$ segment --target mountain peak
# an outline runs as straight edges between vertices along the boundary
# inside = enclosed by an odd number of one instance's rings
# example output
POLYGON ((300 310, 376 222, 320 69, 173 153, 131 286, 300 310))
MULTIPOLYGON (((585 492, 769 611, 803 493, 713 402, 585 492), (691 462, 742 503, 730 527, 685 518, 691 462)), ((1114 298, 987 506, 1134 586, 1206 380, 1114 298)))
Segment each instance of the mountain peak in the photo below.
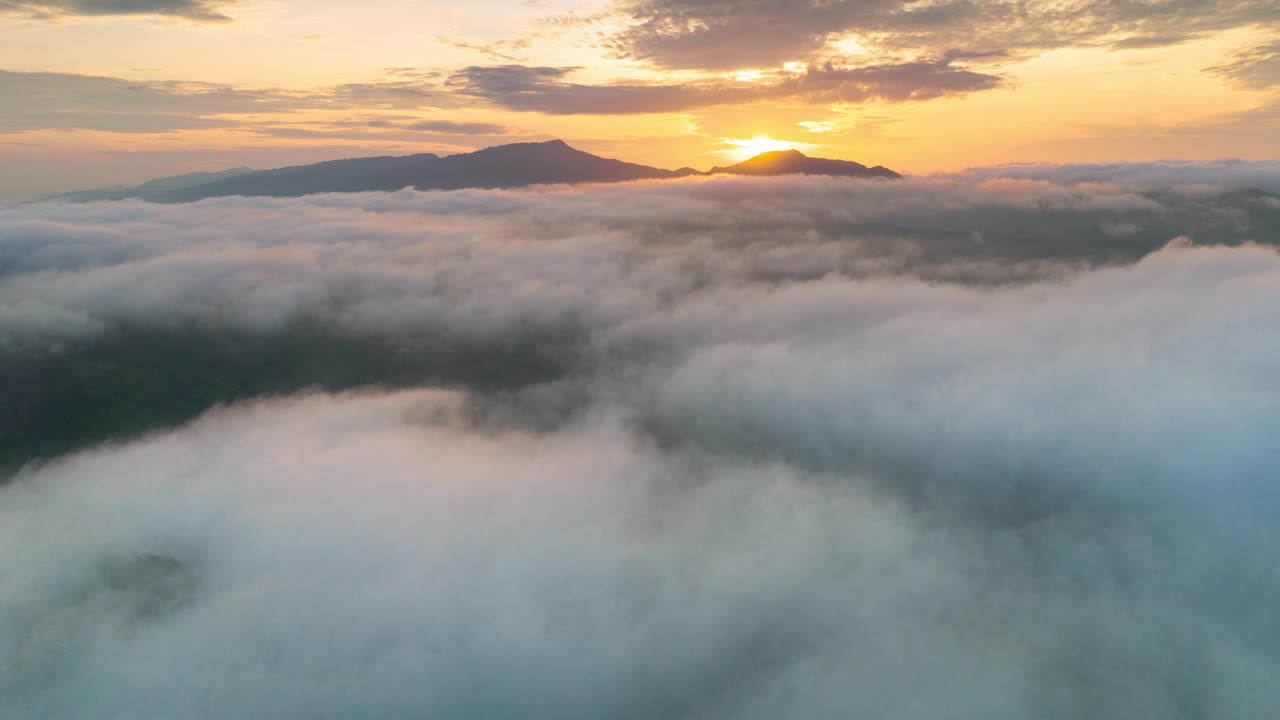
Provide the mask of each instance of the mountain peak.
POLYGON ((871 168, 856 162, 823 158, 812 158, 795 149, 788 149, 765 152, 732 166, 713 168, 709 174, 775 175, 794 174, 828 175, 865 178, 898 179, 902 176, 881 166, 871 168))
POLYGON ((538 158, 561 157, 575 157, 581 154, 586 154, 560 139, 554 139, 547 141, 521 142, 494 146, 466 153, 450 156, 456 162, 456 158, 469 157, 523 157, 538 158))
POLYGON ((412 187, 422 190, 518 187, 541 184, 619 182, 644 179, 664 179, 719 173, 750 175, 818 174, 868 178, 897 179, 900 175, 882 167, 869 168, 856 162, 809 157, 794 149, 765 152, 739 164, 703 173, 688 167, 673 171, 605 158, 574 148, 561 139, 499 145, 471 152, 445 156, 430 154, 345 159, 264 171, 231 170, 220 173, 198 173, 159 180, 136 187, 74 193, 62 197, 69 200, 119 199, 135 197, 157 202, 184 202, 228 195, 297 196, 314 193, 392 191, 412 187))

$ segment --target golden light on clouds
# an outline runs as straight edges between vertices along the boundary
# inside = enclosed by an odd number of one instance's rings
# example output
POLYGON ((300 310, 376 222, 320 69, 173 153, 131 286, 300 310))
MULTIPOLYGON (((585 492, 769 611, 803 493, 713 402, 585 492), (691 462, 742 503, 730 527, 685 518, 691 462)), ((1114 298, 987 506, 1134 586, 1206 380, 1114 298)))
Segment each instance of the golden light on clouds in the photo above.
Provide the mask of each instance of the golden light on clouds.
POLYGON ((825 134, 838 132, 845 124, 843 120, 839 119, 834 120, 814 121, 801 121, 796 124, 802 127, 806 132, 818 134, 825 134))

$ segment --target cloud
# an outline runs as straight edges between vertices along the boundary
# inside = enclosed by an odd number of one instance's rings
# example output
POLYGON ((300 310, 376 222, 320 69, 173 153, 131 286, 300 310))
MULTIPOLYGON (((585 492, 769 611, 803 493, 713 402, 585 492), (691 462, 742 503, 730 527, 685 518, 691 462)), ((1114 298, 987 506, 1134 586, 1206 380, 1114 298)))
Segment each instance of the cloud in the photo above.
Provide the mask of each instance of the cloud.
POLYGON ((712 105, 746 101, 753 92, 749 89, 712 85, 617 84, 613 85, 587 85, 563 81, 576 68, 556 67, 531 67, 519 65, 475 66, 462 69, 451 77, 449 84, 456 93, 483 98, 509 110, 542 112, 552 114, 616 114, 673 112, 712 105))
POLYGON ((446 107, 456 104, 447 94, 439 93, 437 84, 430 78, 415 77, 409 80, 392 80, 364 83, 350 83, 337 86, 327 93, 334 104, 357 109, 364 109, 372 107, 396 108, 446 107))
POLYGON ((625 114, 675 112, 709 106, 797 98, 818 102, 859 102, 879 99, 892 102, 928 99, 994 88, 1002 82, 999 77, 952 66, 950 60, 941 60, 852 67, 840 67, 830 64, 812 66, 799 73, 772 73, 759 83, 700 81, 677 83, 585 85, 564 80, 576 67, 531 67, 519 65, 475 66, 462 69, 451 77, 447 85, 457 93, 487 99, 509 110, 541 112, 551 114, 625 114))
POLYGON ((479 135, 500 135, 508 132, 507 128, 501 124, 478 122, 459 122, 444 120, 427 120, 409 124, 405 127, 411 130, 426 131, 448 134, 479 135))
POLYGON ((57 73, 12 72, 0 70, 0 132, 57 129, 88 129, 118 132, 145 132, 225 126, 228 122, 211 116, 227 113, 263 112, 288 107, 294 100, 285 94, 267 91, 246 91, 223 85, 192 82, 137 82, 116 78, 57 73))
POLYGON ((1274 20, 1275 8, 1272 0, 1248 0, 1226 3, 1206 3, 1195 0, 1170 0, 1163 2, 1093 0, 1065 3, 1043 2, 967 2, 963 0, 917 3, 900 0, 772 0, 744 3, 722 0, 624 0, 616 4, 616 11, 626 22, 625 29, 608 39, 608 45, 621 55, 668 68, 726 70, 748 67, 775 67, 789 61, 807 61, 826 55, 840 56, 839 39, 854 35, 879 58, 902 53, 936 55, 946 51, 1019 53, 1074 46, 1134 47, 1176 44, 1205 34, 1235 27, 1266 26, 1274 20))
POLYGON ((227 22, 232 19, 221 12, 220 8, 231 3, 226 0, 0 0, 0 12, 22 13, 37 19, 55 19, 68 16, 150 15, 175 17, 200 22, 227 22))
POLYGON ((523 62, 527 59, 511 53, 527 50, 533 38, 528 37, 512 41, 496 41, 485 43, 475 43, 462 41, 445 35, 440 35, 435 38, 440 44, 457 49, 476 52, 488 57, 491 61, 514 63, 523 62))
POLYGON ((776 91, 783 96, 805 97, 814 101, 835 102, 862 102, 872 100, 883 100, 894 102, 931 99, 948 95, 958 95, 997 87, 1003 82, 999 76, 954 67, 949 59, 932 61, 889 63, 841 69, 829 63, 819 66, 810 66, 804 73, 787 76, 776 91))
POLYGON ((433 91, 436 84, 422 80, 399 80, 383 82, 346 84, 309 92, 292 92, 274 89, 245 89, 222 84, 176 81, 139 81, 77 74, 13 72, 0 70, 0 132, 77 129, 117 132, 159 132, 216 127, 232 127, 244 124, 235 115, 320 109, 397 109, 446 106, 457 103, 433 91))
MULTIPOLYGON (((1275 241, 1280 222, 1274 196, 1218 196, 1239 182, 1206 188, 1207 181, 1171 167, 1166 174, 1200 182, 1192 192, 1151 191, 1119 184, 1063 184, 978 173, 969 178, 868 183, 823 177, 727 178, 527 190, 313 196, 301 199, 231 198, 176 206, 118 203, 17 205, 0 213, 0 393, 11 400, 0 420, 0 466, 189 419, 215 403, 317 387, 338 390, 372 384, 393 387, 433 384, 505 393, 567 378, 580 368, 663 352, 668 341, 642 342, 632 330, 662 308, 746 287, 814 282, 831 275, 856 279, 906 275, 934 282, 992 285, 1046 281, 1089 267, 1136 260, 1182 235, 1209 245, 1275 241), (218 383, 190 383, 190 374, 222 378, 218 383)), ((1266 164, 1240 164, 1236 180, 1276 172, 1266 164)))
POLYGON ((1266 243, 1280 237, 1280 205, 1268 194, 1215 195, 1247 172, 1214 168, 1225 184, 1195 192, 1138 186, 1156 171, 1139 166, 1126 182, 1063 182, 991 174, 883 183, 824 177, 720 178, 521 190, 218 199, 187 205, 33 203, 0 207, 0 429, 69 453, 18 472, 0 494, 0 640, 0 714, 27 717, 129 716, 736 717, 1103 718, 1259 718, 1278 704, 1280 578, 1264 550, 1277 544, 1275 424, 1280 253, 1266 243))
POLYGON ((482 122, 463 122, 447 120, 428 120, 408 121, 371 116, 372 119, 311 122, 303 121, 273 123, 260 123, 250 128, 253 133, 273 137, 343 139, 374 141, 421 142, 426 136, 437 139, 453 137, 475 140, 472 136, 502 136, 511 133, 511 129, 501 124, 482 122))
POLYGON ((1228 62, 1207 68, 1207 72, 1221 76, 1242 88, 1260 90, 1280 85, 1280 41, 1256 46, 1237 54, 1228 62))
POLYGON ((1014 164, 970 169, 956 178, 1015 178, 1047 181, 1059 185, 1078 185, 1086 183, 1104 183, 1131 188, 1142 192, 1159 191, 1180 191, 1210 195, 1233 190, 1260 189, 1280 194, 1280 161, 1219 160, 1202 162, 1188 161, 1173 161, 1138 163, 1052 164, 1014 164))

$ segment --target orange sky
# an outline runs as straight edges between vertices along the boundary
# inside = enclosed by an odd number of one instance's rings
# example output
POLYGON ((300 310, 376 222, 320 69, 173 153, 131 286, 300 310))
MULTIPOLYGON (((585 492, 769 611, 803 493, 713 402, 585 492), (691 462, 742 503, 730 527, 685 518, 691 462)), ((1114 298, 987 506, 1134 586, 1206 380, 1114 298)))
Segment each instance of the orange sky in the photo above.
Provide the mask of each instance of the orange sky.
POLYGON ((1280 159, 1280 2, 1262 0, 1227 3, 1052 0, 1018 6, 950 0, 740 0, 499 0, 495 2, 379 0, 354 4, 321 0, 119 0, 106 11, 98 0, 17 0, 0 8, 0 195, 19 197, 234 166, 267 167, 357 155, 463 151, 496 144, 558 137, 588 151, 664 167, 708 167, 781 146, 918 173, 1017 161, 1092 162, 1165 159, 1280 159))

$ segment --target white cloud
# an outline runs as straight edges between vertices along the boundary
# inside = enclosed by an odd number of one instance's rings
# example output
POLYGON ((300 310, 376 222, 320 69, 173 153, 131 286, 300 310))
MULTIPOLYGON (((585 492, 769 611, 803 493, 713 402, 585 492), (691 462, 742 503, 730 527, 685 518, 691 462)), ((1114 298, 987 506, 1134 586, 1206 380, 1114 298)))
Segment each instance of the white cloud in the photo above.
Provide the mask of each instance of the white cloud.
POLYGON ((0 628, 0 658, 0 714, 39 718, 102 717, 832 717, 853 711, 894 718, 1258 718, 1277 705, 1279 579, 1265 549, 1276 544, 1275 367, 1280 357, 1280 254, 1267 245, 1276 209, 1250 197, 1189 196, 1115 180, 1069 184, 975 177, 876 183, 826 178, 722 178, 590 187, 211 200, 177 207, 124 202, 0 207, 0 392, 18 401, 0 411, 0 435, 73 452, 23 471, 0 494, 0 628), (176 425, 212 405, 251 398, 183 426, 176 425))
POLYGON ((1177 161, 1130 163, 1054 165, 1050 164, 1015 164, 970 169, 961 177, 1019 178, 1041 180, 1062 184, 1109 183, 1144 190, 1180 190, 1187 195, 1211 195, 1230 190, 1257 189, 1280 193, 1280 162, 1265 161, 1221 160, 1211 162, 1177 161))

